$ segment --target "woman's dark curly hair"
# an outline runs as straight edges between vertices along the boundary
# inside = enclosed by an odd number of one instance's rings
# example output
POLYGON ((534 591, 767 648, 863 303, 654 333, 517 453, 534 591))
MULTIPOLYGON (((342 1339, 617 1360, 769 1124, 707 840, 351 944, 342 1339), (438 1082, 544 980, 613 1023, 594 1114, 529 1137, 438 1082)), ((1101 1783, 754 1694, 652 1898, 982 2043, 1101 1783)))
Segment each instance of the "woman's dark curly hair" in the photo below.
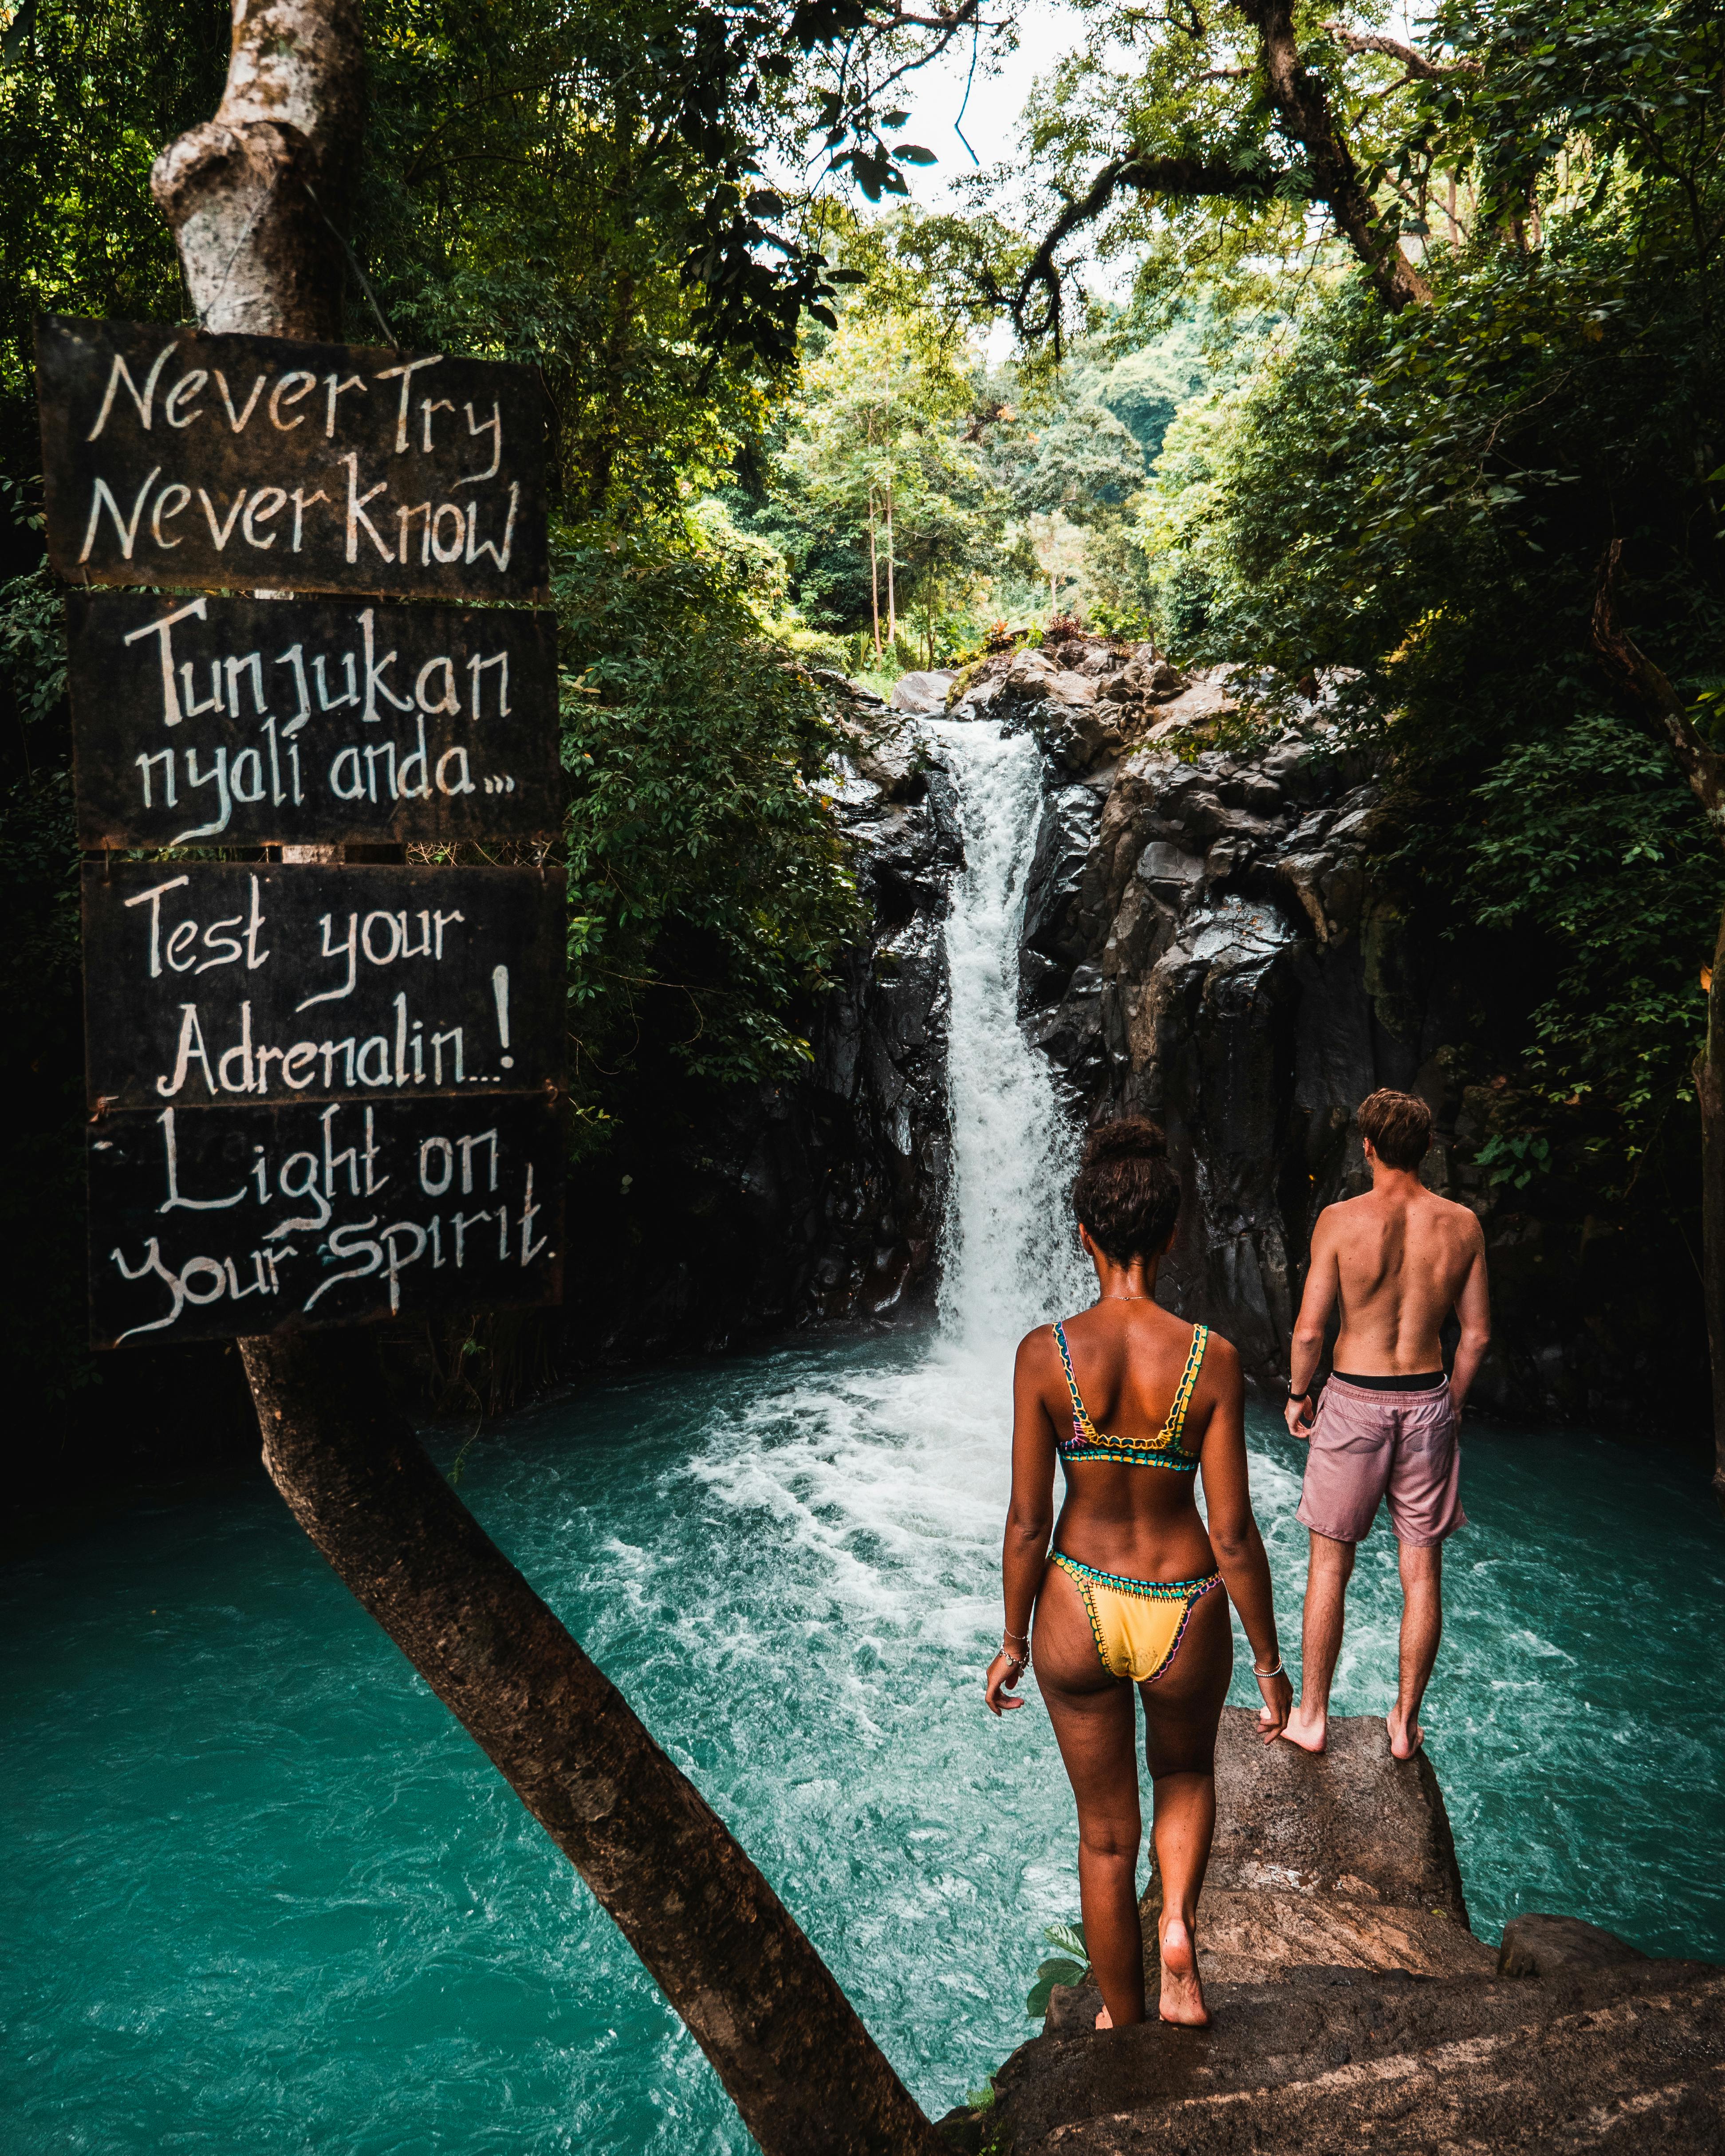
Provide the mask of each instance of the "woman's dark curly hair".
POLYGON ((1167 1140, 1159 1125, 1142 1117, 1126 1117, 1097 1127, 1088 1135, 1082 1166, 1072 1188, 1072 1202, 1078 1219, 1107 1257, 1120 1266, 1160 1254, 1173 1233, 1182 1201, 1181 1181, 1168 1158, 1167 1140))

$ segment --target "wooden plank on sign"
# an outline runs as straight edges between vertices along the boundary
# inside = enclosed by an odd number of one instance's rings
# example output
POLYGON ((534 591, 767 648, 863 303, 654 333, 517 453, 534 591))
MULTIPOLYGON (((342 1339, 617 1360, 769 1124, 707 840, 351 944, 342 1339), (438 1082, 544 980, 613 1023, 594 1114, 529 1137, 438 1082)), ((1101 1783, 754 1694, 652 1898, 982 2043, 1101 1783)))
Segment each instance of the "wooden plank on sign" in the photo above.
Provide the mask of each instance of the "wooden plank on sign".
POLYGON ((450 356, 203 332, 193 328, 39 316, 36 352, 49 555, 57 573, 72 582, 234 590, 273 588, 439 598, 459 603, 543 600, 548 593, 544 477, 549 406, 537 375, 528 367, 450 356))
POLYGON ((151 862, 88 864, 83 882, 88 1093, 92 1110, 386 1099, 557 1087, 565 1069, 565 884, 562 870, 151 862))
POLYGON ((362 603, 71 592, 66 602, 79 839, 84 849, 285 843, 451 842, 475 838, 553 836, 560 829, 567 793, 557 749, 555 620, 550 614, 495 608, 461 611, 362 603))
POLYGON ((147 1110, 110 1112, 89 1127, 90 1327, 94 1346, 152 1345, 558 1301, 562 1295, 564 1133, 558 1105, 545 1095, 495 1094, 483 1100, 434 1099, 147 1110))

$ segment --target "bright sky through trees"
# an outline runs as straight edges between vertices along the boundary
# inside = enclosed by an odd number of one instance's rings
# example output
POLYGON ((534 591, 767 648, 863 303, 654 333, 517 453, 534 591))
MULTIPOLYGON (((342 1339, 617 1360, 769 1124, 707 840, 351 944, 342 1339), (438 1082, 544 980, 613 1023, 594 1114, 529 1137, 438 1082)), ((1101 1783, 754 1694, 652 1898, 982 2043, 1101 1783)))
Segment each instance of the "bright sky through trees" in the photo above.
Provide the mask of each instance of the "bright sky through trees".
POLYGON ((1014 147, 1019 116, 1036 77, 1050 70, 1061 55, 1081 39, 1082 15, 1061 0, 1029 0, 1018 10, 1018 49, 1006 56, 997 74, 988 74, 986 44, 979 53, 966 104, 967 79, 970 77, 972 46, 966 42, 909 80, 907 137, 933 151, 939 162, 909 174, 912 197, 928 209, 959 207, 951 191, 952 181, 978 168, 955 127, 963 109, 962 131, 981 167, 990 167, 1009 157, 1014 147))

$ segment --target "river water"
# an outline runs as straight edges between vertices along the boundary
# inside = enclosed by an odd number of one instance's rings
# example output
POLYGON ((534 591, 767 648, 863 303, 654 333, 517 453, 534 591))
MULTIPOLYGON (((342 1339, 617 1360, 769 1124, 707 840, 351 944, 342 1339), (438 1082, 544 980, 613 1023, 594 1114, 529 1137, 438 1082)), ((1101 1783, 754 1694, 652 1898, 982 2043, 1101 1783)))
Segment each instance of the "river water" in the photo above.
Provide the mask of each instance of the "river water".
MULTIPOLYGON (((11 1568, 0 1583, 10 1832, 0 1887, 0 2116, 8 2155, 187 2156, 546 2156, 546 2152, 742 2152, 750 2146, 706 2064, 565 1861, 304 1543, 271 1492, 254 1490, 138 1515, 11 1568)), ((951 925, 955 1199, 938 1327, 593 1383, 487 1435, 465 1457, 463 1494, 746 1842, 926 2107, 944 2110, 1034 2031, 1022 2009, 1049 1924, 1077 1912, 1073 1811, 1040 1707, 995 1723, 981 1706, 980 1673, 999 1625, 996 1561, 1006 1492, 1010 1345, 1025 1325, 1085 1299, 1058 1200, 1070 1141, 1010 1015, 1012 935, 1035 788, 1029 747, 979 727, 946 730, 961 774, 968 860, 951 925)), ((1716 1673, 1725 1542, 1699 1463, 1574 1434, 1470 1425, 1465 1476, 1471 1527, 1450 1547, 1448 1635, 1425 1716, 1479 1933, 1528 1907, 1583 1912, 1653 1951, 1725 1957, 1725 1723, 1716 1673)), ((1381 1713, 1394 1693, 1394 1546, 1380 1530, 1362 1552, 1337 1709, 1381 1713)), ((1254 1414, 1252 1471, 1286 1640, 1296 1640, 1304 1538, 1293 1522, 1300 1459, 1276 1419, 1254 1414)))

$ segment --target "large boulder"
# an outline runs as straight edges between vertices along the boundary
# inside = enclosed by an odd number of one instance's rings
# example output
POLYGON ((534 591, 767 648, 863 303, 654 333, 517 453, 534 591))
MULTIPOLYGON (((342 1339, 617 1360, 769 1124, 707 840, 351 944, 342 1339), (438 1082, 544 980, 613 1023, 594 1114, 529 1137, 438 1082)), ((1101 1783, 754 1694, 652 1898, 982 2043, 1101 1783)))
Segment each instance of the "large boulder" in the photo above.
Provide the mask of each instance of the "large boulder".
POLYGON ((1502 1934, 1497 1964, 1498 1974, 1508 1978, 1546 1978, 1564 1971, 1608 1968, 1648 1958, 1642 1952, 1612 1933, 1572 1916, 1531 1913, 1511 1920, 1502 1934))
POLYGON ((988 715, 1036 736, 1055 773, 1064 781, 1084 779, 1115 763, 1132 745, 1152 737, 1168 742, 1210 738, 1214 721, 1234 706, 1221 675, 1183 675, 1146 646, 1122 646, 1082 637, 1071 637, 1043 649, 1024 649, 978 670, 968 680, 959 702, 974 716, 988 715))
POLYGON ((1610 2152, 1610 2156, 1716 2156, 1725 2143, 1725 1973, 1694 1962, 1643 1962, 1522 1984, 1473 1975, 1434 1978, 1349 1968, 1298 1969, 1276 1981, 1215 1988, 1213 2027, 1198 2033, 1151 2021, 1101 2035, 1086 2030, 1036 2040, 1014 2055, 995 2076, 990 2108, 942 2123, 952 2145, 1007 2156, 1447 2156, 1610 2152))
POLYGON ((942 711, 954 677, 949 671, 912 671, 901 675, 894 686, 891 701, 894 710, 912 715, 926 716, 942 711))

